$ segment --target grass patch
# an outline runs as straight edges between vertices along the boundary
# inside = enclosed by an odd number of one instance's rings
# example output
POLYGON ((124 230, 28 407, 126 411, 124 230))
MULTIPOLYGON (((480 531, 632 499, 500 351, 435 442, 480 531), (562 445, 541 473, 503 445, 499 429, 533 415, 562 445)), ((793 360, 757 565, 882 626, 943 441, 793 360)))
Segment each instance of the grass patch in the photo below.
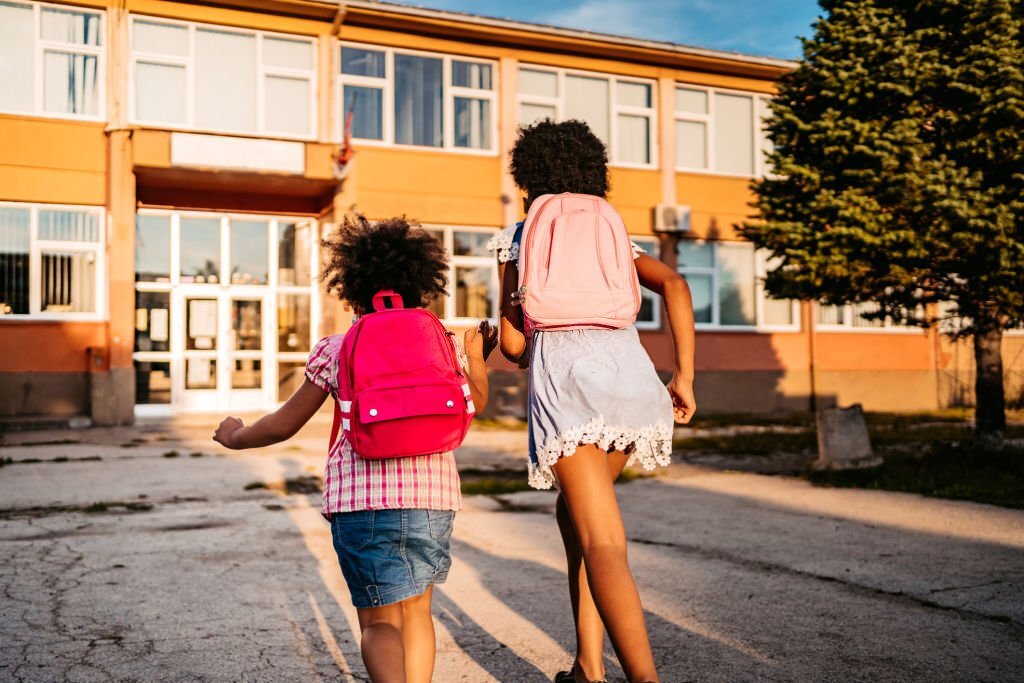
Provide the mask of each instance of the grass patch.
POLYGON ((167 458, 176 458, 180 456, 179 452, 175 450, 164 452, 162 457, 167 458))
POLYGON ((104 513, 116 509, 121 509, 134 512, 153 510, 153 505, 149 503, 132 502, 102 501, 77 509, 78 511, 90 514, 104 513))
POLYGON ((319 476, 305 475, 289 479, 286 479, 283 483, 285 493, 302 494, 318 493, 322 492, 322 481, 319 476))
POLYGON ((799 453, 816 450, 817 446, 816 436, 813 431, 796 433, 764 432, 679 438, 672 443, 675 450, 697 452, 711 452, 727 455, 769 455, 780 452, 791 453, 799 453))
POLYGON ((269 487, 263 482, 257 482, 259 481, 247 484, 243 487, 245 491, 266 489, 269 487))
POLYGON ((473 429, 477 429, 487 431, 526 431, 527 427, 527 421, 511 417, 497 418, 485 418, 475 417, 472 423, 473 429))
POLYGON ((2 457, 4 458, 0 458, 0 467, 4 467, 4 466, 13 464, 14 462, 12 458, 8 457, 2 457))
POLYGON ((199 458, 204 456, 205 454, 202 452, 197 452, 199 451, 195 452, 191 452, 189 455, 193 458, 199 458))
POLYGON ((885 454, 885 461, 882 466, 868 470, 811 472, 806 476, 816 484, 835 487, 873 489, 908 492, 943 498, 972 501, 1020 509, 1024 509, 1024 448, 1008 446, 998 452, 975 449, 969 441, 957 444, 940 442, 922 446, 919 453, 891 452, 885 454))
POLYGON ((800 412, 796 413, 774 414, 726 413, 699 414, 689 426, 701 429, 709 429, 735 426, 739 425, 750 426, 774 426, 805 427, 810 428, 814 426, 814 414, 807 412, 800 412))
POLYGON ((524 471, 464 469, 459 471, 462 495, 498 495, 530 490, 524 471))

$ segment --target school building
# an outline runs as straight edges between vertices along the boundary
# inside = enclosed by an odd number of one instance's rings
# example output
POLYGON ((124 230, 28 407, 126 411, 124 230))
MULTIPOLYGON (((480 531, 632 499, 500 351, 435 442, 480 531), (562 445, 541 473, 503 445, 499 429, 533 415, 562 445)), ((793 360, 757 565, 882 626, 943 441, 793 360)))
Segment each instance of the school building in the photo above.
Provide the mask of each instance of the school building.
MULTIPOLYGON (((777 77, 795 65, 782 60, 380 2, 308 0, 239 1, 71 0, 63 3, 5 0, 0 5, 0 418, 10 423, 75 416, 106 424, 130 422, 137 415, 267 410, 288 396, 301 381, 306 354, 317 337, 344 329, 351 315, 318 285, 319 240, 343 214, 354 209, 374 219, 404 213, 434 230, 451 252, 450 295, 435 309, 453 330, 496 315, 496 268, 485 244, 496 231, 519 218, 523 206, 507 171, 506 157, 520 124, 546 117, 584 119, 609 146, 612 199, 639 244, 686 275, 693 292, 698 323, 697 390, 701 411, 805 411, 812 403, 862 402, 868 410, 926 410, 971 401, 972 363, 970 347, 949 343, 936 333, 865 321, 855 307, 832 308, 765 298, 759 278, 769 264, 733 228, 750 214, 750 179, 765 172, 762 124, 777 77), (354 158, 341 168, 335 162, 349 110, 354 158)), ((671 371, 670 339, 658 300, 648 294, 637 326, 660 371, 671 371)), ((495 357, 495 412, 522 413, 525 377, 495 357)), ((1019 392, 1023 345, 1012 335, 1005 344, 1011 399, 1019 392)))

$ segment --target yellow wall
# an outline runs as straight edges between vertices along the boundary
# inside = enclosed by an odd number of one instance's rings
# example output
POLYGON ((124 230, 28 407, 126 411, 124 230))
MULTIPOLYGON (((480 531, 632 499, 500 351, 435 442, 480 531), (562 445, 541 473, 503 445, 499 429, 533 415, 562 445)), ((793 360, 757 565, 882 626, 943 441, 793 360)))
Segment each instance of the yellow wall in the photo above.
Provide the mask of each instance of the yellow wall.
POLYGON ((0 200, 15 201, 101 205, 105 204, 107 157, 103 124, 57 120, 36 119, 22 116, 0 115, 0 200))

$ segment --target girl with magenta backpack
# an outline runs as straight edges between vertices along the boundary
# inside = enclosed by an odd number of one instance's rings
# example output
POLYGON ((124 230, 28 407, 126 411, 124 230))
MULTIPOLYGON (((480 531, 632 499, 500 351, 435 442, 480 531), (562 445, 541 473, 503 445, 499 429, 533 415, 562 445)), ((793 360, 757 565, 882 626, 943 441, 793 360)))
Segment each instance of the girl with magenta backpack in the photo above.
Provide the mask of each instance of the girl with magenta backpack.
POLYGON ((604 199, 608 190, 606 147, 582 121, 544 122, 522 129, 511 154, 511 172, 518 187, 526 193, 527 219, 495 236, 490 246, 497 251, 501 296, 500 346, 507 359, 529 367, 529 483, 536 488, 559 487, 555 513, 567 555, 570 598, 576 627, 577 653, 571 670, 559 673, 555 682, 592 682, 604 679, 603 646, 606 629, 629 682, 658 681, 639 595, 627 562, 626 535, 612 484, 627 464, 638 463, 648 470, 669 463, 674 422, 689 423, 696 407, 693 391, 694 322, 690 292, 683 277, 630 242, 621 218, 604 199), (640 284, 662 296, 673 338, 675 371, 666 391, 633 326, 640 303, 640 284))
POLYGON ((330 523, 335 549, 358 616, 363 660, 373 682, 430 682, 436 653, 431 610, 432 585, 445 581, 450 565, 450 543, 454 514, 462 505, 459 478, 452 451, 462 442, 474 412, 487 406, 488 388, 485 360, 497 343, 496 332, 485 323, 464 333, 464 354, 434 315, 422 307, 446 292, 447 255, 438 239, 401 217, 372 223, 361 217, 345 219, 334 240, 323 244, 329 254, 323 278, 328 288, 353 307, 358 317, 346 334, 324 337, 312 348, 306 368, 304 383, 282 407, 249 426, 230 416, 217 427, 214 439, 231 449, 258 448, 289 439, 315 414, 330 395, 335 401, 335 418, 325 470, 322 513, 330 523))

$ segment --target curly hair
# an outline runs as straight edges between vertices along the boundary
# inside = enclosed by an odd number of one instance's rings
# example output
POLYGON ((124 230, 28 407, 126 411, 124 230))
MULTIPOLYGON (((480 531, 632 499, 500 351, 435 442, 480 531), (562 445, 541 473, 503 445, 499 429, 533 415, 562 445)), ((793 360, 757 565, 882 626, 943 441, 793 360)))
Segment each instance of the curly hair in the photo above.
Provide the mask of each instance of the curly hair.
POLYGON ((510 169, 516 185, 525 192, 530 201, 544 194, 568 192, 606 197, 609 189, 607 166, 608 159, 605 145, 582 120, 569 120, 557 123, 548 118, 521 129, 511 153, 510 169))
POLYGON ((328 290, 360 311, 373 312, 373 296, 382 289, 392 289, 401 296, 406 307, 423 307, 438 296, 446 293, 448 257, 440 240, 403 216, 372 222, 361 215, 346 216, 333 237, 321 242, 327 253, 325 268, 321 277, 328 290))

